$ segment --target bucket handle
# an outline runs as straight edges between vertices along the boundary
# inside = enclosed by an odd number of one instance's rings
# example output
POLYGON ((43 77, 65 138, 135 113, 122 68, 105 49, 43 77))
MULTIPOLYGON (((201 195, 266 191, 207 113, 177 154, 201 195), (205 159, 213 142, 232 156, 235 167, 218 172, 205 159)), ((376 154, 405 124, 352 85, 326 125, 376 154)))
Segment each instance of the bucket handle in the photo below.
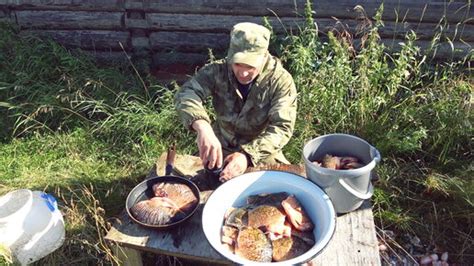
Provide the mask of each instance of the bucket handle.
POLYGON ((380 152, 375 148, 376 147, 370 146, 370 150, 371 156, 373 156, 375 162, 378 163, 381 161, 381 156, 380 152))
POLYGON ((342 179, 337 180, 339 181, 340 185, 350 193, 356 197, 364 200, 369 199, 373 194, 373 186, 370 182, 369 185, 369 191, 366 193, 362 193, 358 191, 353 188, 342 179))

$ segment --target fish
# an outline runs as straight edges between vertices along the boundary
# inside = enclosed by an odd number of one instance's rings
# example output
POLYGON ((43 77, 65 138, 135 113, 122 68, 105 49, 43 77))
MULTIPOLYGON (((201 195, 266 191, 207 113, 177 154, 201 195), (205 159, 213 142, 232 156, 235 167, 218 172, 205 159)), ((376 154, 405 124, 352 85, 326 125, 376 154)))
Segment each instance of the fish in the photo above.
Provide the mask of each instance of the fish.
POLYGON ((234 245, 237 239, 238 234, 239 230, 237 228, 230 226, 225 226, 225 224, 222 228, 221 242, 224 243, 231 245, 234 245))
POLYGON ((285 199, 281 203, 281 204, 291 223, 297 230, 304 231, 309 231, 315 227, 306 213, 303 208, 294 195, 290 195, 285 199))
POLYGON ((225 221, 225 225, 234 227, 238 229, 248 225, 248 209, 244 207, 245 208, 235 208, 229 213, 227 218, 225 221))
POLYGON ((356 169, 364 166, 358 158, 350 156, 334 156, 330 154, 325 154, 321 161, 317 161, 311 162, 314 164, 320 167, 337 170, 345 170, 356 169))
POLYGON ((272 241, 272 259, 277 262, 291 259, 301 255, 308 251, 312 247, 304 241, 298 237, 294 236, 286 237, 282 238, 272 241))
POLYGON ((327 154, 323 157, 322 161, 321 166, 325 168, 332 169, 339 169, 340 167, 340 157, 329 155, 331 154, 327 154))
POLYGON ((165 197, 170 199, 177 205, 180 210, 184 212, 188 212, 194 208, 198 202, 197 198, 189 186, 181 183, 167 182, 161 182, 153 185, 152 187, 155 197, 165 197))
POLYGON ((162 225, 171 223, 183 219, 195 208, 198 203, 198 199, 194 194, 190 187, 184 184, 171 182, 161 182, 153 185, 152 188, 154 197, 139 202, 130 208, 132 215, 138 220, 144 223, 152 225, 162 225))
POLYGON ((315 244, 315 240, 314 235, 312 232, 308 231, 300 231, 294 228, 293 227, 291 236, 297 237, 304 241, 305 242, 310 246, 312 246, 315 244))
POLYGON ((268 238, 260 229, 251 227, 244 227, 239 231, 234 249, 235 249, 235 254, 249 260, 260 262, 271 262, 273 254, 271 241, 268 238))
POLYGON ((345 170, 354 169, 360 168, 364 166, 360 161, 359 159, 355 157, 346 156, 341 158, 340 160, 341 164, 340 168, 345 170))
POLYGON ((252 195, 247 198, 247 204, 253 206, 265 205, 269 205, 279 207, 281 207, 281 202, 289 196, 289 194, 285 192, 277 192, 279 193, 274 193, 268 194, 264 193, 256 195, 252 195))
POLYGON ((285 225, 284 225, 286 217, 283 211, 278 208, 274 206, 268 205, 260 205, 248 211, 248 226, 261 229, 264 232, 270 232, 278 234, 282 234, 285 230, 285 225))
POLYGON ((171 222, 174 217, 178 214, 182 212, 174 202, 167 198, 163 197, 154 197, 150 199, 138 202, 138 203, 131 207, 130 211, 135 218, 140 221, 147 224, 156 225, 163 225, 171 222))
POLYGON ((310 249, 315 243, 314 236, 312 232, 314 225, 294 195, 284 192, 253 195, 247 197, 245 205, 238 207, 232 207, 228 209, 224 215, 224 223, 221 233, 221 242, 223 246, 235 254, 247 259, 254 261, 262 262, 281 261, 291 259, 304 253, 310 249))

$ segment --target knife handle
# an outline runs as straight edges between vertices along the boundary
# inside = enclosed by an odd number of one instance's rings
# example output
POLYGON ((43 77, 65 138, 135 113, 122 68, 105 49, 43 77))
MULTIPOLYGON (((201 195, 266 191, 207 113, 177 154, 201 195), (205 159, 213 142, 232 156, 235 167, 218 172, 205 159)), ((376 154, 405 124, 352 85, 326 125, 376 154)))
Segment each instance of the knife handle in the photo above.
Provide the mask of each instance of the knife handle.
POLYGON ((171 174, 173 170, 173 166, 175 161, 176 153, 176 145, 175 143, 169 148, 168 148, 166 160, 165 175, 171 175, 171 174))

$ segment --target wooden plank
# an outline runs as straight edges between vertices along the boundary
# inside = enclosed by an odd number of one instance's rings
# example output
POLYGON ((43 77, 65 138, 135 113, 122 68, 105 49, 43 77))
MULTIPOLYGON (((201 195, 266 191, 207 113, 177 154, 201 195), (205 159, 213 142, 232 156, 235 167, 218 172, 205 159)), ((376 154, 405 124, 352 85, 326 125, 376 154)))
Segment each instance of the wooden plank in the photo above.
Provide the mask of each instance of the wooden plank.
POLYGON ((96 60, 97 64, 104 65, 111 65, 115 66, 120 65, 127 64, 130 62, 129 61, 126 54, 122 51, 108 51, 88 50, 81 50, 80 52, 96 60))
POLYGON ((17 10, 64 10, 79 11, 86 10, 109 11, 125 11, 124 4, 124 0, 47 0, 0 0, 0 5, 2 5, 2 1, 7 5, 11 6, 17 10))
POLYGON ((194 66, 201 65, 205 64, 208 60, 207 54, 203 53, 188 53, 172 51, 173 52, 157 52, 153 53, 153 58, 154 66, 162 69, 163 70, 167 70, 173 72, 179 72, 181 71, 176 71, 172 69, 173 65, 180 64, 184 64, 184 66, 188 66, 187 68, 194 66))
POLYGON ((72 30, 68 31, 64 30, 25 30, 20 32, 23 35, 33 35, 42 38, 49 38, 69 48, 79 48, 89 50, 121 50, 120 43, 127 49, 130 48, 128 42, 130 33, 128 32, 115 31, 85 30, 72 30))
POLYGON ((131 44, 134 49, 149 49, 150 47, 149 38, 147 37, 132 37, 131 40, 131 44))
POLYGON ((1 7, 0 5, 0 21, 11 23, 15 23, 14 15, 13 17, 12 15, 12 11, 9 9, 5 7, 1 7))
MULTIPOLYGON (((431 40, 439 31, 439 25, 435 23, 428 23, 406 22, 402 23, 392 22, 384 22, 384 27, 379 30, 379 34, 383 37, 388 38, 386 37, 404 38, 408 32, 412 30, 416 32, 418 39, 427 40, 431 40)), ((474 40, 474 25, 470 24, 461 24, 457 25, 453 24, 449 24, 444 27, 441 34, 444 38, 448 38, 452 40, 461 40, 470 41, 474 40)))
POLYGON ((35 29, 46 29, 50 30, 59 29, 79 29, 83 30, 87 29, 100 30, 111 30, 115 29, 120 30, 124 30, 123 20, 124 12, 106 12, 84 11, 44 11, 30 10, 22 11, 18 10, 16 13, 18 23, 22 28, 35 29))
POLYGON ((115 244, 111 246, 114 254, 118 259, 120 263, 121 266, 141 266, 143 265, 141 255, 141 253, 137 250, 120 246, 115 244))
MULTIPOLYGON (((147 24, 140 21, 141 25, 134 25, 137 27, 143 27, 154 30, 169 31, 203 32, 212 33, 228 33, 232 27, 237 23, 246 21, 263 24, 263 17, 241 16, 181 14, 150 13, 146 15, 147 24)), ((403 22, 391 22, 389 21, 384 23, 385 26, 379 29, 379 34, 383 37, 404 37, 406 33, 412 30, 416 31, 419 39, 432 39, 438 28, 438 24, 434 23, 403 22)), ((355 34, 361 23, 355 20, 345 19, 337 20, 333 18, 317 18, 315 20, 321 33, 325 33, 342 25, 350 32, 355 34)), ((304 27, 304 19, 285 17, 279 19, 272 17, 269 20, 276 34, 280 34, 286 32, 297 32, 299 28, 304 27)), ((443 31, 443 35, 453 40, 455 39, 474 40, 474 25, 467 24, 461 25, 456 25, 452 24, 446 26, 443 31)))
POLYGON ((142 9, 148 12, 178 13, 191 14, 218 14, 239 15, 262 16, 270 16, 274 14, 274 12, 280 16, 296 16, 296 10, 303 11, 305 0, 284 1, 276 0, 263 0, 259 1, 243 0, 182 0, 178 1, 170 0, 161 0, 159 1, 153 0, 136 1, 127 1, 125 6, 129 9, 137 8, 142 9))
MULTIPOLYGON (((232 27, 239 22, 251 22, 263 25, 263 17, 255 16, 239 16, 217 15, 195 14, 177 14, 155 13, 147 13, 146 16, 148 23, 147 27, 152 30, 175 31, 188 31, 214 33, 229 33, 232 27)), ((268 19, 272 26, 275 32, 282 33, 286 27, 286 31, 296 30, 298 26, 303 24, 304 20, 305 19, 292 17, 282 17, 280 20, 274 17, 269 17, 268 19)))
MULTIPOLYGON (((204 54, 207 54, 208 47, 218 52, 227 50, 228 44, 228 34, 195 33, 189 32, 157 32, 150 35, 150 40, 152 49, 161 51, 165 50, 183 52, 200 52, 204 54)), ((459 41, 454 41, 453 44, 455 57, 466 55, 472 48, 472 44, 459 41)), ((444 42, 439 45, 438 53, 437 56, 441 58, 447 58, 451 56, 451 44, 444 42)), ((390 38, 384 38, 380 41, 388 46, 394 48, 400 47, 397 43, 404 42, 404 39, 390 38)), ((420 40, 415 43, 424 51, 429 48, 431 41, 429 40, 420 40)))
POLYGON ((229 44, 229 34, 213 33, 204 33, 182 32, 152 32, 149 37, 152 49, 160 51, 176 51, 197 52, 201 52, 206 54, 209 48, 215 50, 226 50, 229 44))
POLYGON ((385 21, 420 21, 437 23, 444 15, 449 23, 458 23, 470 19, 469 23, 473 24, 472 18, 473 14, 472 7, 465 1, 440 1, 426 0, 422 1, 402 0, 393 0, 389 1, 377 0, 366 0, 362 1, 350 0, 324 1, 319 1, 315 0, 313 3, 313 8, 315 11, 316 18, 321 17, 325 18, 329 17, 346 18, 355 18, 359 15, 354 11, 354 7, 358 5, 362 6, 369 17, 373 17, 380 6, 384 1, 384 12, 382 18, 385 21))
MULTIPOLYGON (((383 38, 395 38, 402 39, 411 31, 415 31, 417 35, 417 39, 427 40, 431 40, 434 36, 440 32, 439 25, 436 23, 401 22, 400 22, 389 21, 384 22, 384 26, 378 29, 379 35, 383 38)), ((345 30, 356 36, 360 34, 362 23, 351 19, 316 19, 316 24, 317 22, 319 32, 325 34, 329 31, 341 31, 345 30)), ((460 40, 469 41, 474 40, 474 25, 468 24, 449 24, 444 26, 441 34, 444 38, 448 38, 452 40, 460 40)))
MULTIPOLYGON (((210 245, 204 235, 201 224, 202 206, 206 199, 203 199, 199 209, 190 220, 181 226, 164 231, 151 230, 135 224, 123 213, 118 222, 114 225, 105 237, 107 241, 139 250, 180 257, 188 259, 200 260, 206 263, 219 264, 232 264, 215 251, 210 245)), ((381 265, 372 212, 368 200, 360 209, 337 217, 336 231, 327 246, 312 260, 318 265, 381 265)), ((192 176, 202 174, 202 163, 198 157, 186 155, 177 155, 175 162, 175 168, 184 176, 192 176)), ((157 161, 151 173, 163 173, 166 155, 162 154, 157 161)), ((304 174, 303 168, 298 166, 289 167, 298 173, 304 174)), ((260 167, 252 170, 261 170, 264 168, 260 167)), ((206 190, 207 197, 211 192, 206 190)))
MULTIPOLYGON (((462 58, 469 54, 473 52, 473 48, 474 48, 471 44, 462 42, 453 42, 452 45, 446 42, 442 42, 437 45, 434 50, 429 50, 432 42, 424 40, 420 40, 415 42, 416 46, 420 47, 422 53, 431 56, 436 59, 447 59, 452 58, 457 59, 462 58)), ((401 50, 401 46, 400 43, 404 43, 406 40, 396 39, 382 39, 381 42, 392 52, 401 50)))
POLYGON ((337 217, 336 224, 336 229, 332 238, 324 249, 321 255, 316 256, 312 261, 315 265, 381 265, 380 257, 379 253, 373 216, 369 201, 365 201, 361 207, 357 210, 337 217))

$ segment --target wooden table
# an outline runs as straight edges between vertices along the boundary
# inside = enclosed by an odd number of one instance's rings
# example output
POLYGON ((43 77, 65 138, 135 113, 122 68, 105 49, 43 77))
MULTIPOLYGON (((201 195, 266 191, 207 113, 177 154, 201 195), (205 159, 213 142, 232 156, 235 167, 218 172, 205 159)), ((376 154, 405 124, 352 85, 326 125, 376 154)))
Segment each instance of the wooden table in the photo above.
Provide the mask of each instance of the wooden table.
MULTIPOLYGON (((177 227, 163 231, 159 231, 142 227, 132 222, 127 215, 125 211, 109 231, 105 238, 109 243, 113 244, 114 249, 124 265, 141 265, 140 251, 150 252, 200 261, 209 264, 233 264, 223 257, 212 248, 205 237, 201 225, 202 208, 208 197, 212 192, 212 187, 216 184, 209 184, 203 181, 204 172, 199 157, 184 155, 176 155, 175 168, 179 175, 186 176, 193 179, 201 189, 201 199, 200 207, 190 220, 177 227)), ((337 217, 335 233, 323 251, 312 260, 315 264, 326 265, 381 265, 372 212, 370 202, 366 201, 358 210, 337 217)), ((165 153, 158 160, 151 173, 164 174, 165 153)), ((304 176, 304 167, 296 164, 285 169, 298 174, 304 176)), ((262 168, 249 170, 261 170, 262 168)))

